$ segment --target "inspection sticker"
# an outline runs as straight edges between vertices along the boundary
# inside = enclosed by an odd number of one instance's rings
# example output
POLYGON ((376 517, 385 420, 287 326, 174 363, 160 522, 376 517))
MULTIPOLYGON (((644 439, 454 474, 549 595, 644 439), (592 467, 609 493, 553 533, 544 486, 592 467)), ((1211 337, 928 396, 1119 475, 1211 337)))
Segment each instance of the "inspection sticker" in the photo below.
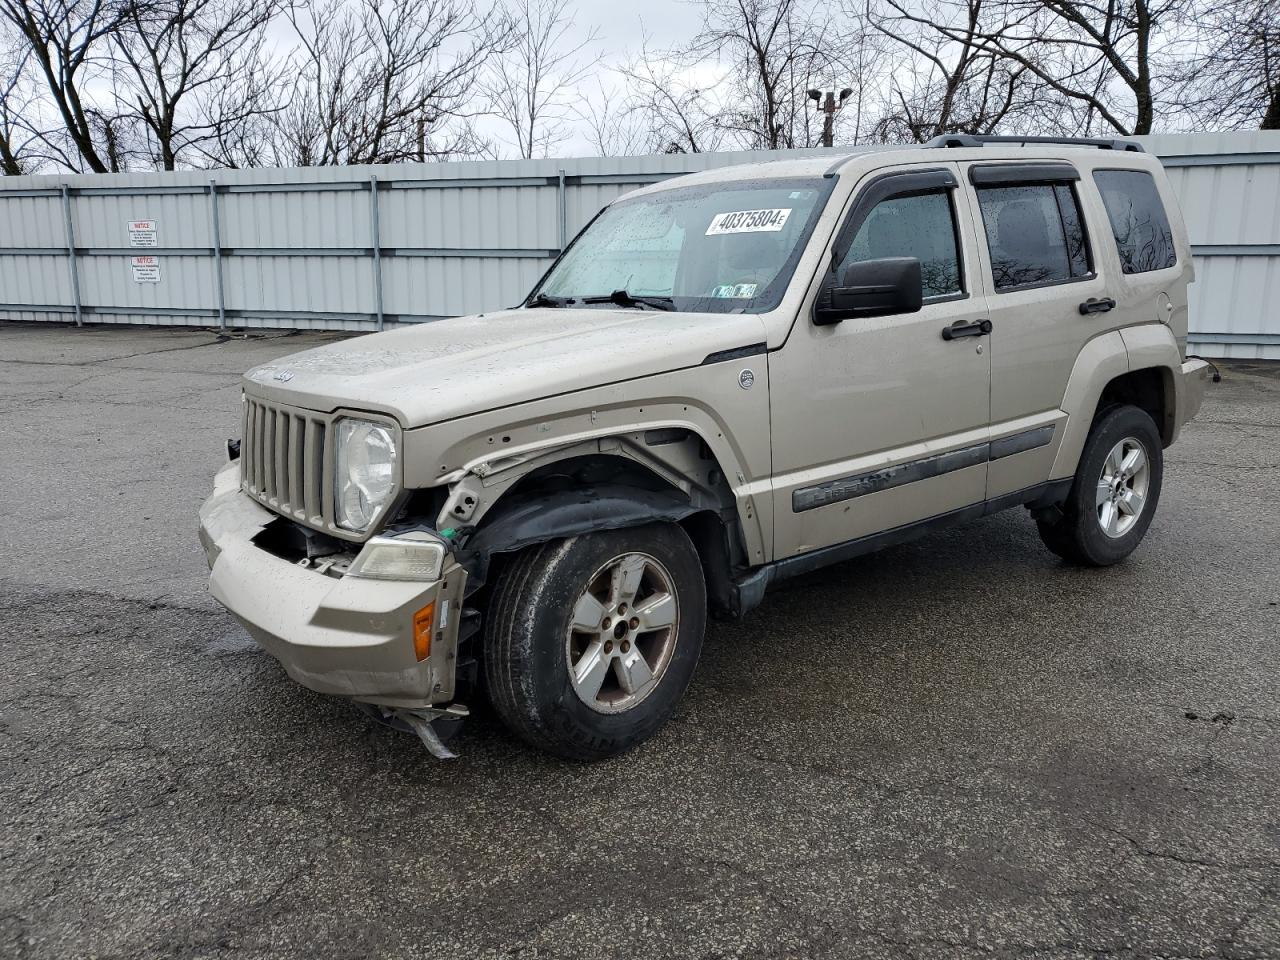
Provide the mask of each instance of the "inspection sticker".
POLYGON ((752 210, 720 213, 714 216, 706 231, 706 236, 756 232, 774 232, 782 230, 793 208, 777 208, 771 209, 752 210))
POLYGON ((145 256, 134 256, 130 258, 134 282, 141 283, 157 283, 161 280, 159 257, 147 255, 145 256))

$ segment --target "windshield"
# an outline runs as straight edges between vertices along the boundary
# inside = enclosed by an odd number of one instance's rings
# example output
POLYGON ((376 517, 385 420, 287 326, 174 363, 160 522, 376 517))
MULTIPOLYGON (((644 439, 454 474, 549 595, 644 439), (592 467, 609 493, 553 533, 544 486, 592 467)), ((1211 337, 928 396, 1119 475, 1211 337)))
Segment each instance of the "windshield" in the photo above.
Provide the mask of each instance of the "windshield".
POLYGON ((674 310, 701 312, 762 312, 777 306, 834 182, 834 177, 720 182, 667 190, 615 203, 603 211, 580 235, 534 290, 527 303, 539 297, 561 301, 606 298, 615 291, 624 291, 632 297, 667 298, 674 310))

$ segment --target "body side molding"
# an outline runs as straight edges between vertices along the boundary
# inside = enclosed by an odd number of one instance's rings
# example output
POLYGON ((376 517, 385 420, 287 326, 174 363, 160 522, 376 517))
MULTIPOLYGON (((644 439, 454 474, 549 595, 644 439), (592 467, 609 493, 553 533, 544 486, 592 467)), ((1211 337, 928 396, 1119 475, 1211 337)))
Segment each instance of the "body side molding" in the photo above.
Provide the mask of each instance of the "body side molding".
POLYGON ((792 511, 798 513, 937 476, 1048 445, 1053 440, 1054 425, 1046 425, 988 442, 981 443, 885 468, 836 479, 812 486, 795 490, 792 495, 792 511))
POLYGON ((1052 440, 1055 429, 1053 423, 992 441, 990 445, 990 459, 995 460, 1042 447, 1048 445, 1052 440))

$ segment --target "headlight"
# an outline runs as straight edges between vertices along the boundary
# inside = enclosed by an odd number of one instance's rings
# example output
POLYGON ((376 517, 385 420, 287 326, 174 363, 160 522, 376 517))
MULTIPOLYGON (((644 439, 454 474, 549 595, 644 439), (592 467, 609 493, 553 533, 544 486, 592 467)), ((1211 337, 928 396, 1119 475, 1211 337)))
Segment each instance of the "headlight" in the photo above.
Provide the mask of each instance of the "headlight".
POLYGON ((385 425, 357 419, 343 418, 338 421, 336 433, 337 453, 335 460, 335 516, 337 525, 360 533, 368 528, 393 494, 396 457, 395 441, 391 429, 385 425))

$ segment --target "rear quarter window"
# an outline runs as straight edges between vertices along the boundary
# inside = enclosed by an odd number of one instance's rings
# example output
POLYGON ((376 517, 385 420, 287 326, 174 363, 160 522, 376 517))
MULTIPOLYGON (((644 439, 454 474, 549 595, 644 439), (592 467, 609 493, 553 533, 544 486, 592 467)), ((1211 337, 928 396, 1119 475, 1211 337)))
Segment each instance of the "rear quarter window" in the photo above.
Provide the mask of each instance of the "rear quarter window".
POLYGON ((1093 176, 1102 198, 1116 243, 1124 274, 1133 274, 1173 267, 1177 261, 1176 249, 1168 219, 1153 177, 1145 171, 1127 170, 1097 170, 1093 176))

